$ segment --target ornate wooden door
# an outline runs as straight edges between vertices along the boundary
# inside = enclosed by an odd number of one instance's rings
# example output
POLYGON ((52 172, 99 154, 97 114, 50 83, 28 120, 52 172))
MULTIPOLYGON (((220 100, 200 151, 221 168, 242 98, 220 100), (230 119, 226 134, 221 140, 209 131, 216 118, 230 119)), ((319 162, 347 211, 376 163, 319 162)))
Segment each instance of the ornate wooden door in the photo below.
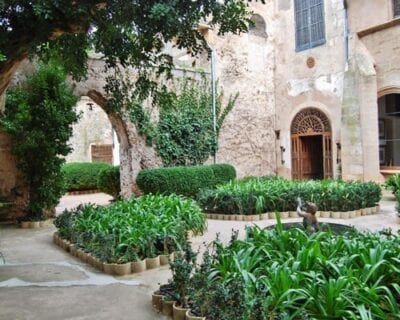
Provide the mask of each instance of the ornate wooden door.
POLYGON ((293 120, 291 129, 292 175, 292 179, 311 179, 330 178, 333 176, 332 163, 332 155, 331 130, 329 121, 325 114, 314 108, 307 108, 298 113, 293 120))

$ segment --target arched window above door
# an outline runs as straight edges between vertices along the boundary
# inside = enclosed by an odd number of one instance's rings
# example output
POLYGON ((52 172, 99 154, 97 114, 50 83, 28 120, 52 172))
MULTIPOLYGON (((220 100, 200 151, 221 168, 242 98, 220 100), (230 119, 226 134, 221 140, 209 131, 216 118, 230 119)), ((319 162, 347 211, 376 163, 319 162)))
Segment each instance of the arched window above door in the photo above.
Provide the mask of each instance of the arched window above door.
POLYGON ((320 133, 331 132, 331 129, 329 120, 324 113, 314 108, 307 108, 298 113, 295 117, 292 122, 291 130, 291 134, 305 134, 320 133))

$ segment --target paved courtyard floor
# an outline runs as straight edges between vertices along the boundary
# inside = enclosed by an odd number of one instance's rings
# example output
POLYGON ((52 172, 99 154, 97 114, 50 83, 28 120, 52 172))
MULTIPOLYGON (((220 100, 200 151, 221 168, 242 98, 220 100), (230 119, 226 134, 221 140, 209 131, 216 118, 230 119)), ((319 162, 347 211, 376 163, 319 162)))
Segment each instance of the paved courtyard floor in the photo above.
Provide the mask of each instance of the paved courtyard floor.
MULTIPOLYGON (((154 311, 151 306, 151 293, 162 283, 166 282, 170 275, 168 267, 147 271, 141 274, 121 277, 115 277, 103 274, 76 259, 52 243, 52 235, 55 231, 54 226, 39 230, 20 229, 14 226, 0 226, 0 251, 5 255, 6 265, 0 265, 0 320, 35 319, 41 320, 54 319, 74 319, 78 320, 117 319, 142 320, 167 319, 154 311)), ((360 229, 380 230, 384 228, 400 229, 400 220, 395 213, 395 203, 389 194, 385 194, 384 199, 381 203, 381 213, 347 220, 320 219, 320 221, 330 221, 348 224, 360 229)), ((232 229, 240 230, 240 235, 244 234, 245 225, 253 223, 245 222, 208 220, 208 230, 203 236, 194 238, 192 242, 195 247, 201 247, 203 243, 212 241, 218 232, 222 241, 229 241, 232 229)), ((66 196, 62 198, 56 212, 60 212, 86 202, 105 204, 109 203, 110 197, 103 194, 89 194, 91 195, 66 196)), ((254 222, 261 227, 273 224, 272 220, 254 222)), ((286 221, 298 221, 301 219, 289 219, 286 221)))

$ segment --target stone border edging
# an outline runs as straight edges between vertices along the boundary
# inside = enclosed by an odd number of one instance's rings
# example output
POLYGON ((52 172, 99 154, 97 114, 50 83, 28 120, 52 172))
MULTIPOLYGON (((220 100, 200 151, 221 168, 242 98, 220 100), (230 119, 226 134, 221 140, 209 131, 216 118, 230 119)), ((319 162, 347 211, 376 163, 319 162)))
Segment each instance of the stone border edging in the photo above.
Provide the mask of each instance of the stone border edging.
POLYGON ((20 227, 23 229, 36 229, 45 228, 49 226, 50 226, 51 219, 45 219, 47 220, 33 221, 21 221, 20 223, 20 227))
POLYGON ((175 252, 168 255, 160 255, 154 258, 147 258, 140 261, 134 262, 129 262, 122 264, 110 263, 106 263, 86 252, 76 247, 74 244, 67 240, 63 239, 58 236, 58 232, 53 233, 53 242, 60 247, 74 256, 80 259, 82 262, 87 263, 93 267, 107 274, 120 276, 143 272, 144 271, 157 268, 161 266, 168 265, 170 260, 172 261, 177 253, 175 252))
MULTIPOLYGON (((345 212, 327 211, 317 211, 317 217, 325 218, 340 219, 348 219, 377 213, 380 211, 380 207, 378 204, 377 206, 350 211, 345 212)), ((275 212, 270 212, 261 214, 253 215, 248 215, 226 214, 221 214, 205 213, 208 219, 218 220, 235 221, 258 221, 262 220, 275 219, 275 212)), ((282 219, 295 218, 299 218, 296 211, 291 211, 289 212, 281 212, 280 214, 282 219)))
POLYGON ((77 195, 92 194, 99 193, 100 191, 96 189, 92 189, 88 190, 83 190, 69 191, 65 194, 67 195, 77 195))

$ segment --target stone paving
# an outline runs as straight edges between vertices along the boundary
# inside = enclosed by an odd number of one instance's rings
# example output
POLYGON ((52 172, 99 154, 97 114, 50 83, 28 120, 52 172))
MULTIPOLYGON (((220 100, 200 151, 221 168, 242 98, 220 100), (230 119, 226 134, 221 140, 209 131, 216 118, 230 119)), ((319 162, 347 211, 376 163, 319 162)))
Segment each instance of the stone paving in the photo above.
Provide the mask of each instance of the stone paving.
MULTIPOLYGON (((6 265, 0 265, 0 320, 27 319, 94 319, 119 319, 142 320, 167 319, 153 311, 150 302, 150 296, 160 283, 166 282, 170 275, 168 266, 138 274, 121 277, 114 277, 103 274, 70 255, 52 243, 52 235, 55 230, 54 226, 43 229, 19 229, 14 226, 1 226, 0 231, 0 248, 6 259, 6 265)), ((331 221, 353 225, 360 229, 378 230, 385 228, 400 229, 400 220, 395 213, 395 203, 390 195, 386 194, 381 204, 381 213, 374 215, 345 220, 321 219, 319 221, 331 221)), ((224 221, 208 220, 208 230, 203 236, 192 239, 194 247, 199 247, 205 242, 211 242, 219 232, 221 240, 226 242, 230 239, 231 229, 238 229, 243 236, 245 224, 256 224, 262 227, 274 224, 273 220, 254 222, 224 221)), ((89 202, 103 204, 109 203, 110 197, 103 194, 92 194, 90 195, 64 196, 57 208, 57 212, 61 212, 66 208, 71 208, 81 203, 89 202)), ((299 219, 289 219, 286 221, 299 221, 299 219)))

